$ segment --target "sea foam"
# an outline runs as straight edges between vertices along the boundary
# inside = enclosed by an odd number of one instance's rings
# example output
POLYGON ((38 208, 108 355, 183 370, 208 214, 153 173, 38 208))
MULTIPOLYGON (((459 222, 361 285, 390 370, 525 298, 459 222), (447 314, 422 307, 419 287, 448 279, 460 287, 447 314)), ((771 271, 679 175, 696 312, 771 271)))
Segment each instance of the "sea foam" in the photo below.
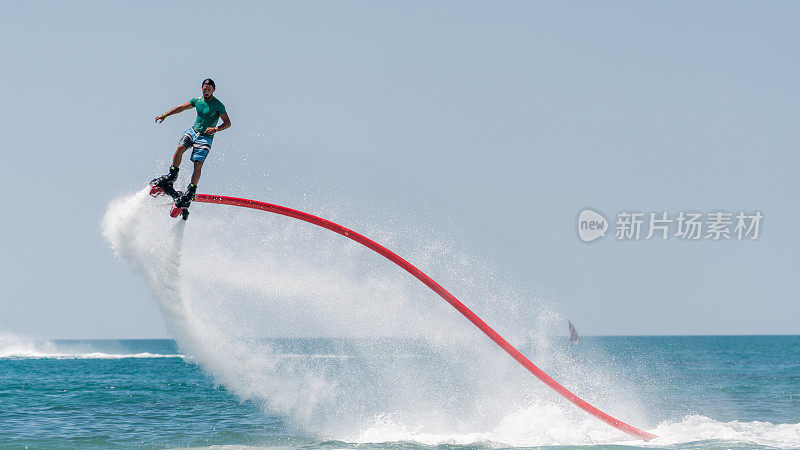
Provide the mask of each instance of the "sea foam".
POLYGON ((33 359, 115 359, 138 358, 184 358, 179 354, 163 354, 146 352, 128 353, 111 353, 95 350, 87 343, 68 343, 28 338, 16 335, 4 334, 0 336, 0 358, 33 359))

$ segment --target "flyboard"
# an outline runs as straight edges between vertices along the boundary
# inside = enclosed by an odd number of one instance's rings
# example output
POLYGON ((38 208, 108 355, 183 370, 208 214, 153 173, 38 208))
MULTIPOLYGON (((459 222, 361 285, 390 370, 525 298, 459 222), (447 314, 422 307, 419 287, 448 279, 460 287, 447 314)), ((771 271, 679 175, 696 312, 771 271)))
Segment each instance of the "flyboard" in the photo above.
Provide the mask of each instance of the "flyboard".
POLYGON ((317 216, 283 206, 247 199, 205 194, 195 194, 195 202, 227 205, 255 209, 286 216, 316 225, 344 236, 365 246, 388 259, 405 270, 431 289, 467 318, 493 341, 541 381, 566 399, 593 416, 622 431, 645 441, 649 441, 658 437, 619 420, 593 406, 567 389, 541 370, 448 291, 419 269, 404 259, 378 243, 348 228, 317 216))
POLYGON ((169 195, 173 200, 173 204, 170 211, 170 217, 175 218, 181 215, 183 220, 187 220, 189 215, 188 207, 179 207, 178 204, 179 198, 181 197, 182 193, 174 189, 171 184, 163 186, 158 186, 154 184, 156 180, 152 181, 150 186, 151 186, 149 194, 154 197, 158 197, 162 195, 169 195))

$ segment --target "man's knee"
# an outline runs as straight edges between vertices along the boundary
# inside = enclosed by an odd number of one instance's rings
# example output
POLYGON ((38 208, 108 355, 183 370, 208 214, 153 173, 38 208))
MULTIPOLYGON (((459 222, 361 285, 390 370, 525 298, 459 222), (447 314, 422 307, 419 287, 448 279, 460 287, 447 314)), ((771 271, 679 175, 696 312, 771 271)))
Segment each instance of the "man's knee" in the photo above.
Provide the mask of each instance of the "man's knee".
POLYGON ((176 150, 176 152, 184 153, 187 149, 187 147, 182 145, 179 145, 176 150))

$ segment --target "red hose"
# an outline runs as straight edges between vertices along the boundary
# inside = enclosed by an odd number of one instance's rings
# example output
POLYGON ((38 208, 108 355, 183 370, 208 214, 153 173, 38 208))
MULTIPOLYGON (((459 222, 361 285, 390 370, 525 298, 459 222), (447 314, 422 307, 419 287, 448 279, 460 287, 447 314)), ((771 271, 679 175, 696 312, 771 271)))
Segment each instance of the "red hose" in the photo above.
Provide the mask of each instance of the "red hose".
POLYGON ((618 429, 645 441, 650 441, 657 436, 632 426, 607 414, 588 403, 564 387, 536 366, 461 302, 431 278, 406 260, 374 241, 345 227, 325 219, 300 211, 277 205, 253 200, 215 195, 196 194, 194 202, 222 204, 261 210, 294 218, 325 228, 351 239, 369 248, 390 260, 411 274, 435 292, 456 309, 530 372, 559 394, 583 410, 618 429))

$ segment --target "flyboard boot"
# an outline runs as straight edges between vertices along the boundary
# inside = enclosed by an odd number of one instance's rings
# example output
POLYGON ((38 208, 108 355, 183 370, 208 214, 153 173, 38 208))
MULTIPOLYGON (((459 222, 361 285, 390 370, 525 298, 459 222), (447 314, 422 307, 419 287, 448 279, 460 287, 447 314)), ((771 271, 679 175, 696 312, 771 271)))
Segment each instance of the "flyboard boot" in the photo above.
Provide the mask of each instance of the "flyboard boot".
POLYGON ((175 218, 179 215, 182 215, 183 220, 187 220, 189 214, 188 209, 194 198, 197 187, 197 185, 189 183, 186 192, 179 192, 174 202, 173 207, 170 213, 171 217, 175 218))
POLYGON ((150 183, 151 187, 150 192, 150 196, 157 197, 163 194, 166 194, 176 200, 178 193, 173 187, 173 183, 177 179, 179 168, 170 165, 169 174, 153 179, 150 183))

